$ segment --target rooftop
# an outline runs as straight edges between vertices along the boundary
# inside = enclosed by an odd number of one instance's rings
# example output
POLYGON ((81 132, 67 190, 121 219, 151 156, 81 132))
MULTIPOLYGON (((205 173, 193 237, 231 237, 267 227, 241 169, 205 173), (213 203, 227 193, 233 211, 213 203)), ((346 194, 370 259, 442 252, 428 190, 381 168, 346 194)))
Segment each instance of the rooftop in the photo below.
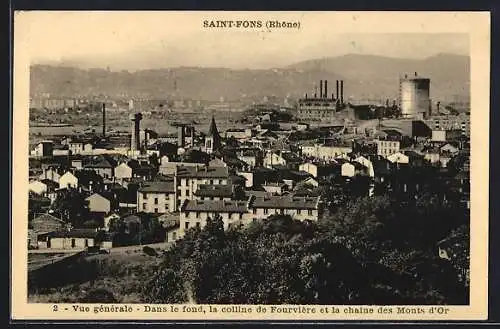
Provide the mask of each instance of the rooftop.
POLYGON ((319 197, 307 197, 305 196, 301 197, 286 195, 288 196, 270 196, 254 197, 250 205, 251 208, 266 208, 289 209, 317 209, 319 200, 319 197))
POLYGON ((199 196, 208 196, 227 197, 231 197, 232 195, 232 189, 233 189, 232 185, 216 185, 204 184, 202 185, 198 185, 198 187, 194 195, 199 196))
POLYGON ((143 186, 138 189, 139 192, 146 193, 174 193, 175 191, 175 187, 173 181, 158 181, 156 182, 149 182, 147 183, 143 186))
POLYGON ((237 201, 231 200, 227 201, 223 200, 186 200, 182 206, 181 211, 213 212, 230 213, 244 213, 248 212, 247 201, 237 201))
POLYGON ((184 166, 180 165, 182 166, 177 166, 177 177, 194 178, 228 178, 229 176, 228 167, 218 167, 196 166, 184 166))

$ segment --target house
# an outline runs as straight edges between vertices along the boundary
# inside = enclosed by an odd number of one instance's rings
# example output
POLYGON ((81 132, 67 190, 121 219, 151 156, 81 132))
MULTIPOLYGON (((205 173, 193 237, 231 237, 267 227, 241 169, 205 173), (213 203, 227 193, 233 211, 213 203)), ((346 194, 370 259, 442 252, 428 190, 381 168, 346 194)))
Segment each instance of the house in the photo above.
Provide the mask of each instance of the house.
POLYGON ((216 157, 216 158, 213 159, 209 161, 208 166, 213 167, 227 167, 227 164, 221 159, 216 157))
POLYGON ((114 176, 117 180, 121 180, 133 177, 133 171, 132 169, 127 163, 123 162, 122 163, 115 167, 114 170, 114 176))
POLYGON ((349 161, 345 162, 341 165, 341 176, 346 177, 353 177, 359 175, 363 175, 368 173, 368 168, 366 167, 360 163, 356 162, 347 162, 349 161))
POLYGON ((410 163, 409 162, 409 157, 406 155, 400 152, 396 152, 386 157, 391 163, 406 164, 410 163))
POLYGON ((176 171, 174 175, 176 188, 177 198, 180 202, 177 204, 182 204, 185 199, 193 199, 193 195, 196 191, 199 185, 205 184, 214 185, 227 185, 229 180, 229 172, 228 167, 218 167, 198 166, 194 167, 182 166, 177 166, 176 171))
POLYGON ((40 180, 47 179, 49 179, 57 183, 59 183, 59 180, 61 176, 57 170, 55 169, 47 169, 49 170, 44 170, 42 174, 38 177, 40 180))
POLYGON ((35 218, 31 221, 31 225, 34 232, 39 233, 49 232, 62 230, 65 228, 66 224, 64 221, 48 213, 40 215, 35 218))
POLYGON ((383 156, 387 157, 392 154, 398 153, 400 149, 400 143, 399 141, 389 140, 377 140, 376 142, 377 154, 383 156))
POLYGON ((352 161, 362 164, 365 168, 366 166, 368 176, 373 177, 374 177, 374 170, 372 161, 367 158, 363 156, 360 156, 356 158, 352 161))
POLYGON ((93 229, 71 229, 73 230, 55 231, 46 233, 38 235, 38 248, 57 249, 61 249, 84 250, 85 248, 94 246, 96 243, 97 231, 93 229))
POLYGON ((59 188, 77 188, 78 186, 78 178, 72 173, 68 171, 60 177, 59 182, 59 188))
POLYGON ((177 201, 174 181, 162 181, 158 182, 148 182, 137 190, 137 212, 154 213, 158 213, 175 212, 177 209, 177 201))
POLYGON ((111 211, 111 201, 106 198, 98 193, 95 193, 85 199, 88 203, 90 212, 98 213, 107 214, 111 211))
POLYGON ((69 151, 73 154, 92 154, 92 153, 94 146, 92 141, 91 140, 87 140, 76 138, 75 139, 71 139, 68 144, 69 151))
POLYGON ((269 168, 271 168, 276 165, 281 165, 286 166, 287 163, 285 159, 279 151, 268 151, 265 156, 263 160, 263 166, 269 168))
POLYGON ((193 193, 194 199, 201 200, 224 200, 229 201, 233 196, 234 186, 230 185, 218 185, 202 184, 197 186, 197 190, 193 193))
POLYGON ((301 151, 303 156, 310 157, 323 160, 333 160, 339 156, 345 154, 352 152, 352 147, 345 145, 340 144, 336 145, 326 145, 314 144, 312 145, 301 145, 301 151))
POLYGON ((199 228, 203 228, 206 224, 208 218, 215 218, 216 216, 220 216, 224 223, 224 229, 228 229, 230 224, 237 222, 242 222, 250 220, 251 216, 248 210, 248 201, 204 200, 185 200, 180 209, 180 235, 184 235, 186 230, 193 227, 199 228))
POLYGON ((43 195, 47 192, 48 188, 47 185, 42 182, 38 180, 33 180, 35 181, 31 181, 28 186, 29 191, 39 195, 43 195))
POLYGON ((85 171, 86 170, 91 170, 95 172, 104 178, 110 178, 114 176, 114 166, 111 162, 111 161, 106 158, 102 157, 97 157, 99 158, 94 159, 88 164, 84 166, 85 171))
POLYGON ((286 184, 282 183, 275 183, 270 182, 263 184, 262 187, 265 191, 271 194, 281 195, 284 191, 288 190, 288 186, 286 184))
POLYGON ((240 151, 237 156, 238 159, 244 162, 251 168, 252 168, 258 165, 260 161, 258 156, 256 150, 251 151, 250 150, 246 151, 240 151))
POLYGON ((54 142, 50 140, 43 140, 38 143, 33 150, 32 149, 31 155, 38 157, 52 157, 54 152, 54 142))
POLYGON ((292 218, 300 220, 306 220, 317 221, 319 217, 319 205, 320 197, 295 197, 290 195, 284 196, 275 196, 265 195, 263 196, 254 196, 250 197, 249 205, 249 209, 252 215, 252 219, 266 218, 271 215, 290 215, 292 218))

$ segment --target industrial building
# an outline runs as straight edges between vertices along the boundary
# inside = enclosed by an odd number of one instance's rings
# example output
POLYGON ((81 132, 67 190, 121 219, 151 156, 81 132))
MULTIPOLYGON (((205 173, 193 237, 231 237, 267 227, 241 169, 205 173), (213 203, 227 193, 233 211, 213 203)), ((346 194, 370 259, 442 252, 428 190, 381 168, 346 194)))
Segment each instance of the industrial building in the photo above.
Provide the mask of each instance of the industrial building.
POLYGON ((320 80, 320 90, 319 97, 316 92, 311 99, 306 93, 305 98, 299 99, 298 104, 298 111, 297 116, 299 120, 313 120, 330 121, 335 119, 336 112, 341 108, 344 102, 344 85, 343 80, 336 80, 336 93, 335 98, 333 92, 329 98, 328 95, 328 81, 320 80))
POLYGON ((399 106, 401 111, 401 115, 403 118, 422 119, 431 115, 430 86, 430 79, 421 77, 420 78, 416 71, 413 77, 404 76, 404 78, 400 78, 399 85, 399 106))

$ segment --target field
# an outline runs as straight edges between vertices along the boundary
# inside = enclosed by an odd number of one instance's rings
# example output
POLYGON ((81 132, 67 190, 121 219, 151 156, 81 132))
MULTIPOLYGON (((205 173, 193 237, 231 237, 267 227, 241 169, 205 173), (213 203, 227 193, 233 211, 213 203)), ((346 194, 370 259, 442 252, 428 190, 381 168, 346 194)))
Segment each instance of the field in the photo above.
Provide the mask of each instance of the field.
POLYGON ((60 275, 72 277, 75 279, 60 285, 55 281, 53 287, 29 287, 28 303, 74 303, 87 301, 92 293, 98 291, 105 291, 111 293, 115 302, 126 303, 142 303, 141 293, 144 284, 152 275, 161 261, 161 257, 146 256, 142 251, 130 253, 120 253, 105 255, 99 255, 89 256, 66 273, 60 275))

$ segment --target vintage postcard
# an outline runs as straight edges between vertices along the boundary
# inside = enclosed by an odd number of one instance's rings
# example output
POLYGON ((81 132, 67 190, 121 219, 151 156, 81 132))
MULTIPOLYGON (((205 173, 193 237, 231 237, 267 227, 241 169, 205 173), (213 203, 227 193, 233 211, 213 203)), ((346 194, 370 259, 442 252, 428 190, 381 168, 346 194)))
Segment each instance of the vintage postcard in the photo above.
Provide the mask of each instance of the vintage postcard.
POLYGON ((488 244, 490 20, 489 12, 321 12, 23 11, 14 16, 13 182, 11 272, 12 319, 20 320, 302 320, 485 320, 488 316, 488 244))

